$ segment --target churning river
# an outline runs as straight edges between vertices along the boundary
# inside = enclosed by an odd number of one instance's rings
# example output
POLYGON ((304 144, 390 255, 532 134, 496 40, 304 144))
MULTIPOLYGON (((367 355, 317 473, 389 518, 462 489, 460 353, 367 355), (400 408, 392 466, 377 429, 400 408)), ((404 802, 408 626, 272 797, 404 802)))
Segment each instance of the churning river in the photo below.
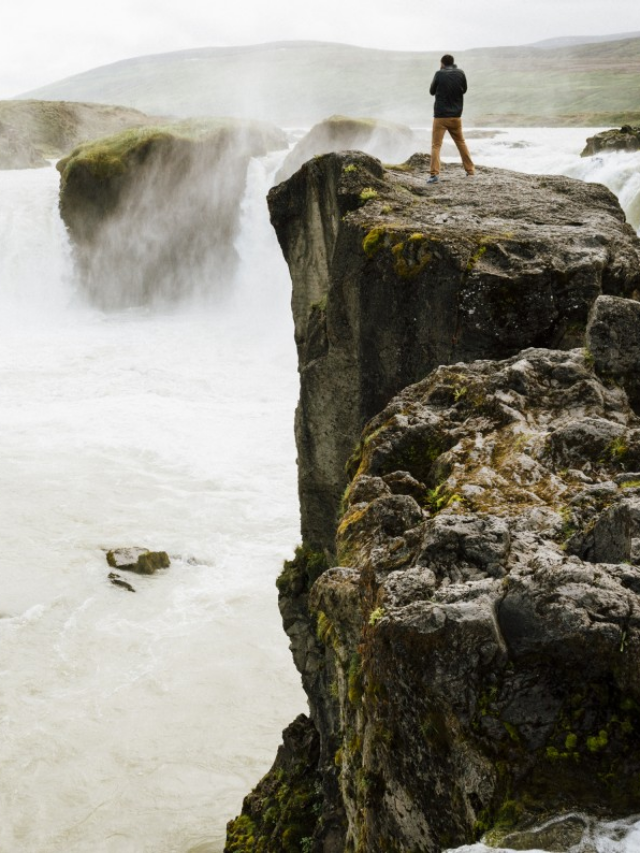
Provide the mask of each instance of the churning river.
MULTIPOLYGON (((242 261, 232 295, 205 294, 173 307, 105 314, 87 305, 76 285, 66 234, 57 214, 58 175, 54 169, 0 173, 0 853, 218 853, 223 849, 226 821, 239 812, 242 799, 273 761, 282 728, 307 707, 278 617, 275 577, 299 540, 293 424, 297 379, 288 272, 269 222, 264 198, 283 153, 251 163, 237 244, 242 261), (109 584, 105 550, 127 544, 169 551, 172 568, 153 577, 130 576, 136 595, 109 584)), ((469 142, 475 162, 533 172, 560 173, 606 184, 617 194, 633 226, 640 229, 640 154, 613 154, 581 161, 585 130, 520 129, 469 142)), ((640 829, 631 821, 596 835, 601 853, 640 848, 640 829)))

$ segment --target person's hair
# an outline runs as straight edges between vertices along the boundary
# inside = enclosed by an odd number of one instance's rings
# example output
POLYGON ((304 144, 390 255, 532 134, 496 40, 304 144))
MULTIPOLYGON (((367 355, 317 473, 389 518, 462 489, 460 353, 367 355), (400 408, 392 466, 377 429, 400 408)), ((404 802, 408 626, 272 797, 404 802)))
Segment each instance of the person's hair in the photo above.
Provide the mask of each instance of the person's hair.
POLYGON ((450 66, 454 65, 454 57, 448 54, 445 54, 441 59, 441 63, 445 66, 450 66))

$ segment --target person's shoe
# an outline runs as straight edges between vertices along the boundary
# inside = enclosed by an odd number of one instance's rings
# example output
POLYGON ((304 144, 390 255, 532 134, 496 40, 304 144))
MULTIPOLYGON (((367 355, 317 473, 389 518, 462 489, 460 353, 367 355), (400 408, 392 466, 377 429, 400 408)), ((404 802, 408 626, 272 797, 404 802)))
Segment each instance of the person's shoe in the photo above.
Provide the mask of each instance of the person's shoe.
POLYGON ((432 175, 426 182, 427 184, 431 184, 439 182, 439 176, 437 175, 432 175))
POLYGON ((466 177, 475 177, 475 172, 467 172, 466 175, 466 177))

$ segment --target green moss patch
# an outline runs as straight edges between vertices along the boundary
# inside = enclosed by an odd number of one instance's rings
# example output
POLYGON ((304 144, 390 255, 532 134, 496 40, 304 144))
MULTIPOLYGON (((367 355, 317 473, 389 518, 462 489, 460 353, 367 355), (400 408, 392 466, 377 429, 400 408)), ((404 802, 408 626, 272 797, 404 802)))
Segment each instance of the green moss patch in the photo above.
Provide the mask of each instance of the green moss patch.
POLYGON ((293 560, 285 561, 283 569, 275 583, 281 595, 298 595, 308 592, 315 581, 328 567, 328 563, 325 554, 304 544, 296 548, 293 560))

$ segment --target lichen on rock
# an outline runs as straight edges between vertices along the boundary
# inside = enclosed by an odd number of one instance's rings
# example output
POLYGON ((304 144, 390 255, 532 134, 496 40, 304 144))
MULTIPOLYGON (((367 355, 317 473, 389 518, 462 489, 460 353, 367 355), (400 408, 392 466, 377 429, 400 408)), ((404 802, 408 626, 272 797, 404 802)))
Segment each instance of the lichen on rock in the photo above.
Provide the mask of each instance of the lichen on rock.
POLYGON ((636 808, 640 791, 640 686, 634 662, 640 647, 640 491, 631 480, 640 465, 640 425, 621 390, 602 385, 581 350, 567 352, 531 349, 503 362, 485 361, 439 368, 423 381, 406 389, 364 430, 361 458, 347 498, 348 509, 338 529, 337 548, 341 567, 324 572, 310 591, 310 611, 325 622, 325 683, 311 701, 312 708, 332 692, 327 678, 337 678, 336 709, 341 795, 347 823, 343 850, 433 850, 470 841, 493 826, 507 826, 567 808, 619 815, 636 808), (359 691, 349 691, 353 656, 357 656, 359 691), (585 545, 594 530, 601 549, 595 552, 585 545), (613 443, 623 441, 625 454, 611 453, 613 443), (434 457, 430 450, 435 440, 442 452, 434 457), (622 533, 615 513, 624 513, 622 533), (433 502, 435 488, 445 499, 433 502))

